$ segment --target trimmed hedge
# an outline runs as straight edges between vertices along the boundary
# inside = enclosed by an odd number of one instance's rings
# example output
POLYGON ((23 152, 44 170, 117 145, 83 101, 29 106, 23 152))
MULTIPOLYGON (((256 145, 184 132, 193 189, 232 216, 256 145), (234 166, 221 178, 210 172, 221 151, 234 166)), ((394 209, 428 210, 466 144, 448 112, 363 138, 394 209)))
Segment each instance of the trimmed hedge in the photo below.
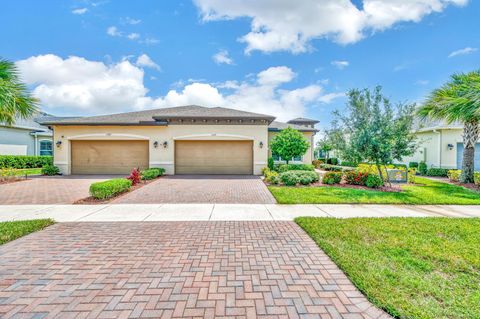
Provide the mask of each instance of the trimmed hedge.
POLYGON ((419 163, 418 169, 418 173, 421 175, 426 175, 428 168, 426 163, 422 161, 422 162, 419 163))
POLYGON ((427 176, 438 177, 447 177, 448 175, 448 169, 438 168, 429 168, 426 173, 427 176))
POLYGON ((144 180, 151 180, 163 175, 165 173, 165 169, 161 168, 149 168, 151 169, 146 169, 142 171, 141 172, 141 179, 144 180))
POLYGON ((288 171, 294 170, 313 171, 314 171, 315 167, 314 165, 310 164, 280 164, 275 167, 275 170, 281 173, 288 171))
POLYGON ((333 185, 334 184, 338 184, 341 182, 342 178, 342 172, 337 172, 331 171, 324 174, 322 181, 323 184, 333 185))
POLYGON ((298 184, 307 185, 308 185, 319 180, 318 174, 317 173, 313 171, 299 170, 290 170, 292 171, 287 171, 280 174, 279 177, 282 182, 283 183, 287 186, 294 186, 298 184))
POLYGON ((348 161, 342 161, 340 166, 353 167, 357 167, 358 165, 356 163, 348 161))
POLYGON ((411 168, 417 168, 419 167, 419 163, 417 162, 409 162, 408 167, 411 168))
POLYGON ((15 155, 0 155, 0 168, 13 168, 17 169, 34 168, 41 168, 48 165, 53 165, 53 156, 37 156, 15 155))
POLYGON ((111 198, 117 195, 130 189, 133 183, 129 180, 124 178, 115 178, 117 179, 106 180, 106 181, 94 183, 90 185, 89 191, 91 196, 97 199, 106 199, 111 198))
POLYGON ((47 165, 43 167, 41 173, 44 175, 50 176, 57 175, 61 172, 60 171, 58 167, 53 165, 47 165))

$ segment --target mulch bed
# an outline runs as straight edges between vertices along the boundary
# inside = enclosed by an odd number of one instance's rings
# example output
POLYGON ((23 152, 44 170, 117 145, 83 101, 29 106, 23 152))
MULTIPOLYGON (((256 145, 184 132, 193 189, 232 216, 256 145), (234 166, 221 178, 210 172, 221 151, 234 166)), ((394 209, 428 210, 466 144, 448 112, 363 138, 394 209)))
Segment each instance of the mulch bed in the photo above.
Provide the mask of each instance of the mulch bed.
MULTIPOLYGON (((348 188, 352 189, 373 190, 385 192, 401 192, 403 191, 399 184, 392 184, 392 186, 385 186, 378 188, 371 188, 364 186, 358 185, 354 185, 346 184, 344 181, 339 184, 330 185, 324 184, 319 181, 320 182, 316 182, 309 185, 300 185, 294 186, 298 188, 321 187, 333 187, 348 188)), ((278 185, 267 183, 264 179, 264 183, 268 186, 279 186, 281 187, 285 185, 278 185)))
POLYGON ((153 182, 157 180, 163 176, 160 176, 156 178, 151 180, 141 180, 138 184, 133 186, 127 191, 120 193, 117 195, 113 197, 104 200, 93 198, 95 197, 90 196, 73 202, 74 205, 90 205, 103 204, 107 204, 115 199, 116 199, 125 195, 126 194, 136 190, 153 182))
POLYGON ((456 182, 451 182, 451 184, 452 184, 464 187, 473 191, 480 192, 480 186, 473 183, 465 183, 467 184, 456 182))

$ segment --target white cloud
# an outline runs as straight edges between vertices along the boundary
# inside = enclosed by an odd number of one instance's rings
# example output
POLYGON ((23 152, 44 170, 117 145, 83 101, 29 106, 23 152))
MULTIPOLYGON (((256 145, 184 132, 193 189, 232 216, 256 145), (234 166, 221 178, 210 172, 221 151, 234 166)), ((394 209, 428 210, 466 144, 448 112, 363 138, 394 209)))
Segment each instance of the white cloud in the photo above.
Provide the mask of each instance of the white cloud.
POLYGON ((356 42, 364 38, 366 34, 387 29, 400 22, 420 22, 424 16, 437 12, 441 12, 449 5, 464 6, 469 0, 363 0, 363 9, 359 8, 349 0, 229 0, 194 0, 204 21, 228 20, 246 17, 251 19, 251 31, 238 40, 247 44, 246 53, 256 50, 267 52, 286 50, 295 53, 305 52, 309 49, 311 39, 325 38, 341 44, 347 44, 356 42))
POLYGON ((213 60, 218 64, 222 64, 233 65, 234 63, 233 59, 230 56, 229 58, 229 54, 227 50, 221 50, 212 56, 213 60))
POLYGON ((154 45, 159 43, 160 41, 157 39, 153 37, 148 37, 144 40, 139 42, 149 45, 154 45))
POLYGON ((332 65, 341 70, 349 66, 349 62, 348 61, 334 60, 336 61, 332 61, 331 64, 332 65))
POLYGON ((467 47, 462 49, 461 49, 451 52, 448 57, 451 58, 457 56, 463 55, 467 55, 475 52, 479 50, 477 48, 467 47))
MULTIPOLYGON (((29 57, 16 63, 25 82, 33 87, 33 94, 40 99, 42 104, 46 109, 58 114, 75 114, 88 115, 119 112, 159 107, 168 107, 189 104, 198 104, 208 106, 221 106, 274 115, 280 120, 286 120, 304 115, 308 106, 317 103, 328 103, 337 97, 337 93, 324 93, 321 85, 315 84, 285 90, 283 85, 292 81, 296 75, 289 67, 281 66, 268 68, 243 81, 227 81, 221 84, 201 83, 197 80, 178 82, 178 89, 172 89, 162 96, 152 97, 148 95, 148 90, 144 84, 144 72, 140 66, 132 64, 128 59, 108 65, 102 62, 87 60, 81 57, 72 56, 64 59, 52 54, 29 57)), ((147 60, 139 57, 141 65, 147 60)))
POLYGON ((136 61, 136 65, 140 67, 146 67, 154 69, 159 70, 161 69, 159 65, 152 60, 148 55, 144 54, 143 54, 139 56, 136 61))
POLYGON ((113 26, 111 26, 107 28, 107 34, 114 37, 119 37, 123 35, 123 33, 119 31, 117 27, 113 26))
POLYGON ((131 40, 136 40, 140 38, 140 34, 136 33, 131 33, 127 35, 127 38, 131 40))
POLYGON ((132 25, 136 25, 142 22, 143 21, 139 19, 135 19, 128 17, 124 19, 125 23, 132 25))
POLYGON ((81 15, 85 14, 88 10, 88 8, 78 8, 76 9, 75 9, 71 11, 72 13, 77 15, 81 15))

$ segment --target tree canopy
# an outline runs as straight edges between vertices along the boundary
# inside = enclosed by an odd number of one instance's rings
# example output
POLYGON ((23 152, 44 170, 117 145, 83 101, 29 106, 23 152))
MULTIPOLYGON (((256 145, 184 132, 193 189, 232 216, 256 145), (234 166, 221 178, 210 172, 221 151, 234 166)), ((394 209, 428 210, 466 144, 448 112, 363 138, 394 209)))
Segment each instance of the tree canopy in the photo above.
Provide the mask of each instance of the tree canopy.
POLYGON ((271 139, 270 146, 273 154, 275 154, 279 156, 288 163, 291 159, 295 157, 304 155, 308 149, 310 145, 308 140, 302 133, 295 129, 288 127, 280 132, 271 139))

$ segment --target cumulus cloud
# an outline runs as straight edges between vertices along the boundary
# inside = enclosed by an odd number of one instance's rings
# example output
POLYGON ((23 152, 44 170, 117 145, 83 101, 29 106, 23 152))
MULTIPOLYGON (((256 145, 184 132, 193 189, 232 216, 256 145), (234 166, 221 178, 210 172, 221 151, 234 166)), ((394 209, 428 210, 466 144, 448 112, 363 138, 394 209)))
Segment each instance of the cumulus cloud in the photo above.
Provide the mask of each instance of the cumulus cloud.
POLYGON ((220 50, 220 51, 213 55, 213 57, 212 57, 215 63, 220 64, 222 64, 233 65, 234 63, 233 59, 229 56, 229 54, 227 50, 220 50))
POLYGON ((349 67, 349 62, 347 61, 334 60, 336 61, 332 61, 331 64, 332 65, 339 69, 341 69, 341 70, 347 67, 348 65, 349 67))
POLYGON ((123 33, 119 31, 117 27, 113 26, 111 26, 107 28, 107 34, 114 37, 119 37, 123 35, 123 33))
POLYGON ((467 55, 475 52, 479 50, 477 48, 467 47, 462 49, 461 49, 451 52, 448 57, 451 58, 457 56, 463 55, 467 55))
POLYGON ((75 9, 71 11, 72 13, 77 15, 81 15, 85 14, 88 10, 88 8, 78 8, 76 9, 75 9))
POLYGON ((369 33, 385 30, 400 22, 419 22, 424 16, 437 12, 442 12, 448 5, 464 6, 469 0, 363 0, 363 5, 360 9, 350 0, 233 0, 229 1, 219 0, 194 0, 204 21, 228 20, 246 17, 251 19, 251 31, 238 40, 247 44, 246 53, 256 50, 270 52, 286 50, 295 53, 308 51, 312 39, 324 38, 343 44, 355 43, 363 38, 369 33))
POLYGON ((160 70, 160 66, 151 59, 148 55, 144 54, 142 54, 137 58, 136 63, 137 66, 142 67, 152 68, 153 69, 160 70))
POLYGON ((148 95, 148 90, 144 84, 144 72, 142 67, 152 67, 154 62, 146 55, 140 55, 134 65, 128 58, 117 63, 107 64, 97 61, 91 61, 81 57, 72 56, 65 59, 52 54, 29 57, 16 63, 25 82, 33 87, 33 94, 40 99, 43 106, 58 114, 78 114, 87 115, 176 106, 190 104, 197 104, 207 106, 221 106, 274 115, 280 120, 286 120, 304 115, 308 106, 320 103, 329 103, 334 99, 344 95, 337 93, 326 93, 318 83, 286 90, 283 85, 292 81, 296 75, 294 71, 285 66, 271 67, 241 81, 229 81, 219 84, 200 83, 196 80, 183 82, 175 89, 169 90, 165 95, 154 97, 148 95))

